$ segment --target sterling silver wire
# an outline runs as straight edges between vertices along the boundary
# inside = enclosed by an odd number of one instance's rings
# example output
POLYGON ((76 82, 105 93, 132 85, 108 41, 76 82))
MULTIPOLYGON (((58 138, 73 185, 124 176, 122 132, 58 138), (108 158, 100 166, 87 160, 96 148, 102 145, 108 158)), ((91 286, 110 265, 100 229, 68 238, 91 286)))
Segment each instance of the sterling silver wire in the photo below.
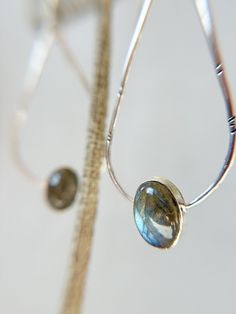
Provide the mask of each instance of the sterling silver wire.
MULTIPOLYGON (((195 0, 195 5, 210 52, 213 64, 225 102, 227 114, 227 120, 229 127, 229 142, 228 151, 223 165, 218 175, 215 180, 204 192, 200 194, 190 202, 186 204, 186 208, 194 207, 204 200, 214 192, 224 180, 230 169, 235 159, 236 143, 235 139, 236 129, 236 120, 232 97, 230 91, 220 51, 217 40, 211 7, 208 0, 195 0)), ((129 74, 140 39, 144 29, 144 27, 150 12, 153 0, 145 0, 142 7, 138 20, 125 61, 121 82, 117 96, 117 100, 109 128, 106 144, 106 160, 109 174, 114 184, 120 193, 127 199, 133 202, 134 198, 124 189, 117 177, 113 168, 111 158, 111 151, 116 123, 124 94, 129 74)))
POLYGON ((61 0, 45 0, 45 9, 47 13, 44 22, 42 19, 40 27, 38 27, 31 53, 30 58, 25 77, 18 108, 15 114, 12 127, 11 150, 14 163, 20 172, 26 177, 35 183, 43 187, 45 186, 46 181, 43 179, 38 177, 26 164, 23 159, 20 152, 20 133, 28 118, 31 102, 39 84, 43 71, 48 59, 53 46, 56 41, 59 44, 68 62, 75 71, 86 91, 90 94, 90 87, 87 79, 82 69, 68 45, 60 29, 60 24, 58 20, 58 6, 61 0))

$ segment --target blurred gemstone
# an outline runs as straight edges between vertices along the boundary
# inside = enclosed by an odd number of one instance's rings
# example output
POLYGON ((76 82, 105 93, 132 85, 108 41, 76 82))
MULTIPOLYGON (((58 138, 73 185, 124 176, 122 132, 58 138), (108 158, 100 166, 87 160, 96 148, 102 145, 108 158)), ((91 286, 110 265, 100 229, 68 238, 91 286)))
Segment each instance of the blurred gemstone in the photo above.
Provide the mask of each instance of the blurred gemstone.
POLYGON ((48 180, 47 191, 47 198, 50 205, 55 209, 62 210, 68 208, 74 201, 77 193, 78 187, 78 180, 77 176, 73 170, 67 168, 63 168, 57 170, 52 173, 48 180))
POLYGON ((170 189, 163 183, 156 181, 149 181, 142 184, 137 190, 134 201, 134 216, 136 225, 143 238, 152 246, 163 249, 167 249, 173 246, 177 241, 182 228, 182 214, 181 207, 170 189))

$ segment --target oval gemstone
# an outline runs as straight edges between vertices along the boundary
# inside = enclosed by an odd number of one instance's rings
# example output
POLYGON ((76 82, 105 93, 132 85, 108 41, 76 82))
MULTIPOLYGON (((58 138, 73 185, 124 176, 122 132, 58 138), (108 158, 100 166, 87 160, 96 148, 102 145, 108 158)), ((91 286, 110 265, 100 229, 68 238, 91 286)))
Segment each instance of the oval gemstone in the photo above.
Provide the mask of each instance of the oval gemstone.
POLYGON ((66 168, 62 168, 57 170, 52 173, 48 180, 47 189, 46 194, 47 192, 47 198, 50 205, 55 209, 61 210, 66 208, 70 206, 74 201, 77 193, 78 187, 78 181, 77 176, 73 170, 66 168))
POLYGON ((142 184, 137 190, 134 201, 134 216, 136 225, 142 237, 152 246, 163 249, 167 249, 173 246, 178 240, 182 227, 183 216, 182 209, 183 200, 180 193, 172 183, 166 180, 169 183, 168 186, 158 181, 148 181, 142 184), (182 204, 178 203, 181 199, 182 204))

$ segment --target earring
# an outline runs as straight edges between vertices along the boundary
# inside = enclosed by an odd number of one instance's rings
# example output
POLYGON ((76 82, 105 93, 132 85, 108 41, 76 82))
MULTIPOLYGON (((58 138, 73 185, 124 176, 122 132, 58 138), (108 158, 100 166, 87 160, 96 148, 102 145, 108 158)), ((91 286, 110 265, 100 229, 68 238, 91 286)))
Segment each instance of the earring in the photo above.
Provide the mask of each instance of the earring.
POLYGON ((184 217, 188 209, 197 205, 211 195, 219 186, 223 182, 233 163, 235 156, 236 144, 235 140, 236 126, 236 120, 232 100, 219 49, 213 22, 213 18, 208 0, 195 0, 196 8, 209 48, 211 56, 216 73, 225 101, 229 127, 229 143, 228 152, 222 168, 215 181, 202 193, 189 203, 186 203, 181 193, 175 185, 167 179, 159 177, 142 183, 138 188, 134 198, 127 193, 118 180, 113 168, 111 161, 111 149, 114 131, 118 115, 125 89, 129 73, 139 41, 144 28, 145 23, 149 14, 153 0, 145 0, 136 27, 125 62, 121 84, 118 93, 117 101, 110 125, 106 145, 106 158, 108 170, 111 178, 115 186, 124 197, 133 203, 134 217, 137 228, 139 232, 146 242, 155 247, 162 249, 168 249, 174 246, 177 242, 181 233, 184 217))
POLYGON ((45 66, 48 59, 54 43, 57 41, 61 48, 68 62, 75 71, 78 77, 82 83, 86 91, 90 94, 90 88, 87 80, 81 68, 66 42, 59 27, 59 19, 58 10, 59 0, 45 0, 44 6, 45 20, 41 21, 39 26, 37 28, 37 34, 33 46, 25 78, 25 81, 20 100, 20 104, 15 114, 12 133, 11 148, 14 161, 17 167, 22 174, 35 183, 44 188, 47 200, 50 206, 55 209, 60 210, 68 208, 75 200, 79 187, 79 180, 75 171, 69 167, 62 167, 54 170, 46 180, 40 178, 31 171, 21 157, 19 146, 20 140, 19 135, 28 118, 31 100, 35 93, 38 86, 45 66))

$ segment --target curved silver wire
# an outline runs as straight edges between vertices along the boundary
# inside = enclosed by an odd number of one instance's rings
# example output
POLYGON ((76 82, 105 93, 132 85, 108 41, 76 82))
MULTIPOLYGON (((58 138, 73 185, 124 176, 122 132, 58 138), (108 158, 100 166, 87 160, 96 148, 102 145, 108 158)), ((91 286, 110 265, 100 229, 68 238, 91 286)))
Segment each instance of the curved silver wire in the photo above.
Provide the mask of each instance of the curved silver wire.
POLYGON ((52 19, 52 23, 46 23, 40 27, 34 42, 29 62, 26 73, 18 108, 15 114, 12 127, 11 137, 11 149, 13 160, 16 166, 22 174, 35 183, 45 187, 46 180, 40 178, 27 166, 22 157, 20 151, 20 133, 27 120, 29 114, 31 102, 38 86, 44 69, 55 41, 57 41, 61 48, 68 62, 76 72, 77 75, 88 94, 90 94, 90 86, 86 77, 82 69, 67 44, 65 39, 56 22, 56 14, 58 1, 52 0, 53 9, 55 10, 52 19))
POLYGON ((25 79, 18 108, 15 114, 13 121, 11 136, 11 147, 12 157, 15 164, 18 169, 22 174, 33 182, 43 186, 45 183, 45 181, 37 176, 32 171, 25 163, 21 155, 20 150, 20 133, 27 120, 29 113, 31 100, 38 86, 43 70, 48 58, 55 39, 53 33, 41 29, 34 43, 32 50, 31 55, 25 77, 25 79))
MULTIPOLYGON (((204 200, 218 188, 223 181, 230 169, 235 158, 236 144, 235 136, 236 132, 236 120, 232 98, 227 80, 217 40, 210 5, 208 0, 195 0, 196 9, 206 38, 216 73, 223 95, 226 106, 230 137, 228 151, 222 168, 215 181, 202 193, 192 201, 186 204, 186 208, 194 207, 204 200)), ((120 86, 117 96, 117 101, 109 128, 106 144, 106 158, 108 171, 113 182, 116 187, 123 196, 131 202, 135 199, 127 193, 120 183, 114 171, 111 160, 111 149, 113 141, 114 132, 125 89, 129 74, 137 47, 153 2, 153 0, 145 0, 142 7, 131 43, 127 54, 120 86)))

